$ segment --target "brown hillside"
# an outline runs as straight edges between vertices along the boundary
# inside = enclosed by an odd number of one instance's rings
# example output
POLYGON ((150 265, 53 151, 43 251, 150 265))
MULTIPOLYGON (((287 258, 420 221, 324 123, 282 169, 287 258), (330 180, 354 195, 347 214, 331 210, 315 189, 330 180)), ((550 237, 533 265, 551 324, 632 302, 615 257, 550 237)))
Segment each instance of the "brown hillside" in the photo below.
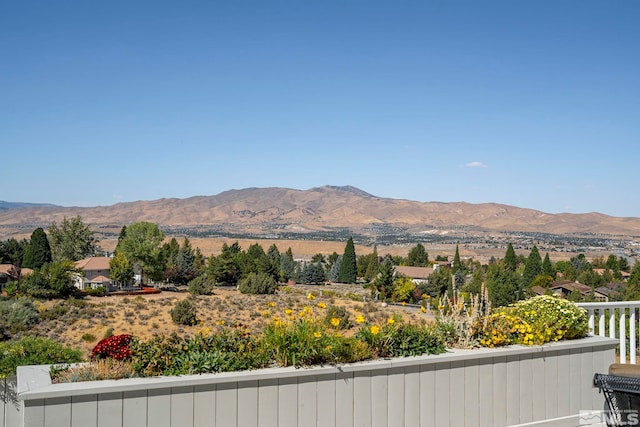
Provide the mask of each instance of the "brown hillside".
POLYGON ((249 232, 259 235, 272 233, 273 227, 294 232, 327 231, 343 227, 356 231, 370 230, 371 226, 385 224, 401 227, 412 232, 426 232, 431 229, 462 228, 479 231, 516 231, 560 234, 587 233, 630 236, 640 236, 640 218, 613 217, 598 213, 576 214, 550 214, 534 210, 492 203, 485 204, 424 202, 376 197, 356 188, 326 186, 307 190, 279 188, 253 188, 227 191, 214 196, 199 196, 182 199, 162 199, 150 201, 141 201, 86 208, 34 207, 7 210, 0 212, 0 237, 4 238, 38 226, 47 226, 53 221, 60 222, 65 217, 80 215, 84 222, 98 228, 113 228, 139 221, 155 222, 163 226, 215 226, 222 230, 243 233, 249 232))

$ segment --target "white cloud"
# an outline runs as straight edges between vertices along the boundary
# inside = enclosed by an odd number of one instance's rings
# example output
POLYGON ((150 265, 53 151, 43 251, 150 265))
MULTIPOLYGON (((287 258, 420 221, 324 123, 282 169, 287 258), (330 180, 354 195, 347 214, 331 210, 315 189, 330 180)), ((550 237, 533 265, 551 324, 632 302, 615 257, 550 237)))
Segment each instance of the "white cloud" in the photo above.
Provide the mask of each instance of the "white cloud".
POLYGON ((472 168, 485 168, 489 166, 479 161, 474 161, 466 164, 465 163, 465 167, 472 168))

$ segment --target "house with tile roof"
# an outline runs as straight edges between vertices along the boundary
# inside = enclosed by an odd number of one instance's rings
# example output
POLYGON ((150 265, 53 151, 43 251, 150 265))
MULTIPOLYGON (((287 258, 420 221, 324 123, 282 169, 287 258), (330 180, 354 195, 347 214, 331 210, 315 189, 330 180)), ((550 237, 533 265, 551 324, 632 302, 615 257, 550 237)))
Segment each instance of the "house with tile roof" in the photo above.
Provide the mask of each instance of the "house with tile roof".
POLYGON ((111 258, 107 257, 90 257, 76 262, 74 266, 82 272, 75 276, 74 282, 74 286, 80 290, 91 289, 96 289, 101 286, 108 291, 113 291, 117 289, 117 285, 109 278, 110 270, 110 262, 111 258))

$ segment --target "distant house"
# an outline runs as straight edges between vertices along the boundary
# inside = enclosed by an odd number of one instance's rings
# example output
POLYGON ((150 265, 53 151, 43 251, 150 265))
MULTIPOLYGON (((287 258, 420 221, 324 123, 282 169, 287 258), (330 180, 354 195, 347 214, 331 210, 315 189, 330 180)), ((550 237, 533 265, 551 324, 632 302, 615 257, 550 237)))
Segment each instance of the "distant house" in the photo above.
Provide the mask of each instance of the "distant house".
POLYGON ((27 276, 33 273, 33 270, 28 268, 18 268, 11 264, 0 264, 0 291, 2 291, 7 283, 11 281, 19 280, 22 276, 27 276))
MULTIPOLYGON (((621 271, 620 270, 620 274, 622 278, 622 280, 627 281, 631 275, 629 272, 621 271)), ((601 276, 604 274, 605 270, 605 269, 598 268, 594 268, 593 271, 599 275, 601 276)))
POLYGON ((75 267, 82 270, 82 274, 75 275, 74 286, 81 290, 90 289, 96 289, 101 286, 108 291, 112 291, 117 290, 117 287, 109 277, 110 271, 110 262, 111 258, 107 257, 90 257, 76 262, 75 267))
POLYGON ((401 266, 400 266, 396 266, 396 272, 405 276, 411 279, 416 285, 424 283, 428 283, 428 277, 435 271, 434 268, 428 267, 401 266))
POLYGON ((579 292, 584 297, 591 296, 592 291, 595 299, 599 301, 608 301, 609 297, 608 295, 590 287, 577 281, 563 280, 551 283, 549 287, 556 295, 566 298, 573 292, 579 292))

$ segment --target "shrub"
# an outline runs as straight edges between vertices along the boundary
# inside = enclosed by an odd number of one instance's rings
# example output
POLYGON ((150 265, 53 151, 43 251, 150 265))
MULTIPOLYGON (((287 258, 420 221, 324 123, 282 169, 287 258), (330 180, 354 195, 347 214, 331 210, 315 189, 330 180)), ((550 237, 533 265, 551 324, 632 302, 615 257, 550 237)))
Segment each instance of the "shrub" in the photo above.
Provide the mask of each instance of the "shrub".
POLYGON ((261 343, 250 335, 234 329, 224 328, 216 335, 206 328, 189 338, 182 338, 175 334, 168 336, 156 336, 147 341, 134 340, 132 344, 132 362, 133 368, 138 374, 146 376, 161 375, 181 375, 254 369, 266 366, 268 360, 261 348, 261 343))
POLYGON ((103 338, 107 338, 111 336, 113 336, 113 327, 109 327, 105 332, 103 338))
POLYGON ((99 286, 95 289, 91 288, 87 290, 87 294, 91 296, 105 296, 106 294, 106 290, 103 286, 99 286))
POLYGON ((330 306, 327 311, 324 321, 325 325, 337 329, 349 329, 352 325, 349 313, 345 307, 334 306, 330 306))
POLYGON ((96 338, 93 334, 89 333, 86 333, 82 335, 81 339, 86 342, 93 342, 97 339, 96 338))
POLYGON ((205 275, 201 275, 191 280, 188 284, 188 289, 191 294, 196 295, 210 295, 213 293, 214 283, 209 280, 205 275))
POLYGON ((5 377, 9 375, 15 375, 17 366, 63 363, 74 363, 82 361, 82 351, 64 346, 56 341, 47 338, 26 336, 17 341, 0 342, 0 377, 5 377))
POLYGON ((431 325, 421 325, 400 323, 396 318, 389 318, 386 324, 382 327, 375 325, 363 324, 355 336, 367 343, 375 357, 398 357, 415 356, 425 354, 438 354, 445 351, 445 341, 438 332, 437 328, 431 325))
POLYGON ((102 359, 89 364, 85 364, 72 367, 64 366, 60 367, 55 365, 51 367, 51 375, 53 383, 62 383, 116 379, 131 378, 137 376, 130 362, 121 360, 111 359, 102 359))
POLYGON ((119 335, 115 335, 102 339, 93 349, 91 355, 91 360, 110 358, 118 360, 125 360, 130 354, 130 343, 132 339, 132 336, 127 334, 123 334, 119 335))
POLYGON ((197 318, 196 307, 189 299, 185 299, 180 301, 170 310, 170 314, 172 319, 174 323, 181 325, 195 325, 197 322, 197 318))
POLYGON ((21 298, 13 300, 0 301, 0 330, 4 330, 5 334, 10 333, 12 334, 30 329, 32 327, 40 321, 40 317, 38 311, 32 301, 27 298, 21 298))
POLYGON ((251 273, 239 282, 239 292, 247 294, 274 294, 277 287, 276 281, 272 277, 265 273, 251 273))
POLYGON ((507 307, 500 307, 492 313, 486 324, 479 328, 480 344, 490 347, 515 343, 529 345, 537 344, 538 345, 553 341, 578 338, 585 336, 588 330, 588 322, 586 311, 567 300, 562 299, 556 296, 542 295, 525 300, 519 301, 507 307))

